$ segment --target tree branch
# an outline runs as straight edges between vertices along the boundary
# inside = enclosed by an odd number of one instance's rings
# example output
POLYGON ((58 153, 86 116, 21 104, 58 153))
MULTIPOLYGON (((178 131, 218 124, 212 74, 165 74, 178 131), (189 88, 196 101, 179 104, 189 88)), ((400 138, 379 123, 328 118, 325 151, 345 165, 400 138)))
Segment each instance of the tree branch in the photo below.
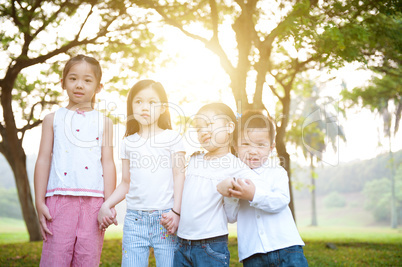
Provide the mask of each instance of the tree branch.
POLYGON ((78 41, 76 37, 74 40, 67 44, 48 53, 49 54, 39 56, 35 58, 26 59, 22 57, 22 54, 17 60, 16 66, 19 62, 19 66, 18 69, 22 69, 36 64, 45 62, 48 59, 52 57, 61 53, 65 53, 66 52, 73 47, 84 45, 91 43, 95 43, 98 38, 105 36, 108 31, 107 29, 110 25, 117 17, 115 17, 110 21, 108 21, 108 22, 104 28, 99 31, 98 35, 91 39, 86 39, 79 41, 78 41))
MULTIPOLYGON (((283 82, 283 80, 281 77, 280 79, 278 75, 274 75, 270 69, 269 72, 275 79, 284 89, 285 85, 283 82)), ((277 96, 277 93, 276 94, 277 96)))
POLYGON ((218 43, 219 42, 218 35, 218 27, 219 19, 216 2, 215 0, 210 0, 209 2, 211 10, 211 19, 212 25, 213 35, 212 39, 216 39, 218 43))
POLYGON ((75 40, 79 40, 78 39, 88 19, 93 12, 94 3, 93 5, 92 3, 91 8, 85 19, 80 28, 77 34, 76 35, 75 40))
POLYGON ((0 153, 4 155, 6 155, 6 151, 4 145, 4 141, 0 142, 0 153))
MULTIPOLYGON (((61 4, 59 9, 55 12, 53 14, 48 20, 44 20, 42 26, 37 29, 33 35, 34 36, 36 36, 48 26, 50 22, 51 22, 57 18, 57 17, 63 9, 68 3, 68 1, 66 1, 61 4)), ((32 9, 33 11, 40 5, 38 4, 42 1, 37 1, 36 0, 35 5, 32 9)))
POLYGON ((38 120, 36 121, 32 124, 28 124, 23 127, 24 128, 18 129, 19 130, 17 131, 22 133, 22 135, 20 139, 21 140, 23 140, 24 136, 26 131, 31 129, 41 124, 42 122, 42 120, 38 120))
POLYGON ((178 21, 171 18, 162 10, 161 6, 154 4, 152 8, 166 21, 166 23, 178 29, 182 32, 187 36, 200 41, 210 50, 216 54, 220 59, 222 66, 229 75, 234 72, 234 68, 225 52, 224 51, 219 42, 218 37, 214 38, 215 35, 209 40, 203 37, 189 32, 189 31, 185 30, 183 25, 178 21))
POLYGON ((280 96, 274 87, 268 84, 267 84, 271 91, 281 102, 283 101, 283 97, 280 96))
MULTIPOLYGON (((15 24, 17 25, 20 31, 23 26, 19 20, 16 13, 15 1, 11 1, 12 3, 12 8, 11 8, 12 10, 11 15, 15 24)), ((20 2, 19 5, 21 6, 20 2)))

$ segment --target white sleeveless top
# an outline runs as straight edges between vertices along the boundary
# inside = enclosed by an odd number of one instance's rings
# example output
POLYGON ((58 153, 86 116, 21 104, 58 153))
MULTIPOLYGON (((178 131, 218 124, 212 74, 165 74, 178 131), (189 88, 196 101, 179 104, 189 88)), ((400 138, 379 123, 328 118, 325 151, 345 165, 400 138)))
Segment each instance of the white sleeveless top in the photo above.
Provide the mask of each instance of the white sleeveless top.
POLYGON ((85 196, 104 197, 104 190, 103 171, 101 161, 101 155, 104 119, 104 115, 95 110, 87 112, 76 112, 65 108, 61 108, 54 113, 53 127, 54 135, 52 160, 51 165, 47 189, 46 196, 59 195, 85 196))

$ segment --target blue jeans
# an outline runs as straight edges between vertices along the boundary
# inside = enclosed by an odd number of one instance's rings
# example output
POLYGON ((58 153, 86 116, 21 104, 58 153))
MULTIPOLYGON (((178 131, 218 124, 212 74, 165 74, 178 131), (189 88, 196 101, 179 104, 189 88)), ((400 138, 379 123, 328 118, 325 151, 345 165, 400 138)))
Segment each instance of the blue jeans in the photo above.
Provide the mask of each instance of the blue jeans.
POLYGON ((177 241, 177 235, 168 235, 166 230, 160 223, 161 215, 169 211, 170 209, 166 210, 145 211, 133 210, 128 210, 124 221, 122 247, 122 266, 139 267, 148 266, 149 253, 150 247, 153 247, 157 266, 166 267, 173 266, 173 262, 174 252, 177 241))
POLYGON ((189 240, 178 238, 178 240, 174 256, 174 266, 198 266, 202 267, 206 266, 210 267, 229 266, 230 258, 230 254, 228 248, 228 235, 223 235, 225 236, 221 236, 200 240, 189 240))
POLYGON ((301 267, 308 266, 307 261, 303 253, 303 249, 301 245, 293 246, 266 253, 258 253, 251 256, 243 260, 243 267, 251 267, 272 266, 286 266, 286 267, 290 266, 301 267))

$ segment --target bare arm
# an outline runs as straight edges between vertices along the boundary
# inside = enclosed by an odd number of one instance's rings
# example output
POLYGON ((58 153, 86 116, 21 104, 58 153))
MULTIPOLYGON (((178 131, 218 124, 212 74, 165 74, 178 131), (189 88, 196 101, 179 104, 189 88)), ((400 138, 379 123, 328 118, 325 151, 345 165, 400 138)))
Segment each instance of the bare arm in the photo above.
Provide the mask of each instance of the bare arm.
POLYGON ((180 215, 181 209, 181 205, 185 176, 185 152, 175 152, 172 157, 172 166, 174 185, 174 203, 173 208, 174 212, 170 211, 167 213, 162 215, 161 224, 167 229, 169 234, 174 234, 177 230, 180 218, 179 213, 180 215))
POLYGON ((185 152, 178 152, 173 154, 173 160, 174 161, 173 168, 174 190, 174 204, 173 208, 176 212, 180 213, 181 212, 181 208, 182 194, 184 185, 185 175, 185 152))
POLYGON ((105 200, 111 195, 116 187, 116 170, 114 161, 113 156, 113 123, 109 118, 105 117, 104 124, 103 142, 102 147, 102 156, 101 160, 103 169, 104 191, 105 200))
POLYGON ((53 126, 54 112, 44 117, 42 125, 42 132, 40 145, 34 173, 34 179, 35 201, 37 211, 40 224, 42 238, 46 241, 47 239, 46 235, 48 234, 53 235, 50 231, 47 226, 46 220, 52 220, 49 210, 45 203, 45 198, 49 176, 51 164, 53 145, 54 136, 53 135, 53 126))
POLYGON ((114 215, 111 210, 114 206, 121 202, 125 197, 129 190, 130 184, 130 161, 127 159, 122 159, 122 180, 121 182, 110 196, 106 200, 102 205, 98 215, 98 223, 100 224, 100 228, 102 229, 108 226, 112 223, 118 223, 109 219, 114 215))

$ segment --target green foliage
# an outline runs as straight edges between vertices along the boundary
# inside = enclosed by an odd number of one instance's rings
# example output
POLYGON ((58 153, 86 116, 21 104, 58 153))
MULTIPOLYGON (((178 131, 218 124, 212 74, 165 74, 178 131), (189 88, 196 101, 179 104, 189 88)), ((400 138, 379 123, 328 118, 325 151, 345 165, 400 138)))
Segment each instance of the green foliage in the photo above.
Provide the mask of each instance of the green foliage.
POLYGON ((337 115, 329 108, 336 105, 336 101, 330 97, 324 98, 320 98, 320 88, 316 86, 312 80, 299 77, 294 84, 295 100, 291 107, 292 120, 290 129, 287 133, 287 140, 295 145, 302 150, 305 158, 314 157, 317 161, 321 160, 325 151, 330 142, 335 152, 337 148, 336 143, 337 138, 339 137, 346 141, 343 127, 337 124, 337 115))
POLYGON ((22 215, 21 210, 19 203, 17 192, 15 188, 6 189, 2 187, 0 187, 0 217, 5 217, 18 219, 22 219, 22 215))
POLYGON ((361 88, 355 88, 350 92, 346 89, 343 90, 342 95, 345 102, 350 106, 356 105, 369 108, 372 112, 377 112, 383 116, 384 120, 384 129, 386 137, 391 135, 391 127, 392 113, 394 113, 394 124, 393 135, 397 133, 402 113, 402 87, 400 81, 402 74, 401 68, 402 58, 402 34, 400 34, 402 30, 402 13, 400 1, 390 1, 378 9, 381 11, 378 15, 369 15, 366 19, 365 30, 370 33, 366 45, 362 47, 367 50, 364 54, 374 54, 377 56, 372 56, 370 67, 377 75, 372 78, 369 85, 361 88), (391 101, 395 107, 394 112, 389 108, 391 101))
POLYGON ((132 78, 153 69, 159 62, 155 60, 160 51, 161 40, 151 33, 147 26, 149 14, 143 12, 141 16, 137 15, 138 9, 135 5, 122 0, 112 1, 49 1, 45 0, 36 2, 28 1, 3 1, 0 5, 0 33, 1 41, 0 46, 4 61, 2 65, 2 72, 4 76, 0 77, 0 83, 13 84, 13 95, 12 100, 21 108, 21 112, 15 112, 16 117, 20 117, 30 125, 37 121, 44 109, 59 102, 62 92, 59 82, 64 64, 69 57, 81 53, 87 54, 98 58, 103 68, 103 72, 107 72, 112 69, 116 75, 111 77, 111 82, 103 80, 108 86, 106 90, 119 90, 128 78, 132 78), (28 79, 25 69, 35 65, 37 70, 41 70, 36 80, 28 79), (10 77, 18 72, 16 79, 10 77), (85 31, 89 27, 93 30, 85 31))
MULTIPOLYGON (((373 212, 374 217, 379 221, 389 221, 391 214, 391 183, 389 178, 381 178, 383 179, 375 180, 371 181, 365 184, 363 191, 366 197, 365 208, 373 212)), ((402 164, 398 169, 395 176, 395 181, 396 203, 397 210, 400 210, 402 207, 402 164)), ((399 214, 399 220, 402 219, 402 214, 399 214)))
MULTIPOLYGON (((356 161, 340 164, 336 166, 330 166, 322 167, 318 166, 315 170, 319 178, 316 181, 316 189, 317 195, 326 195, 334 191, 336 191, 342 194, 345 193, 361 192, 367 182, 379 179, 383 177, 390 177, 391 173, 391 170, 388 165, 390 160, 389 153, 386 153, 378 156, 372 159, 360 161, 356 161)), ((298 168, 294 173, 295 177, 302 183, 309 183, 311 177, 310 172, 310 168, 298 168)), ((402 162, 402 151, 394 152, 394 159, 396 166, 402 162)))
POLYGON ((335 191, 334 191, 324 198, 324 203, 325 207, 330 208, 339 208, 344 207, 346 206, 346 202, 343 196, 337 192, 335 191))

